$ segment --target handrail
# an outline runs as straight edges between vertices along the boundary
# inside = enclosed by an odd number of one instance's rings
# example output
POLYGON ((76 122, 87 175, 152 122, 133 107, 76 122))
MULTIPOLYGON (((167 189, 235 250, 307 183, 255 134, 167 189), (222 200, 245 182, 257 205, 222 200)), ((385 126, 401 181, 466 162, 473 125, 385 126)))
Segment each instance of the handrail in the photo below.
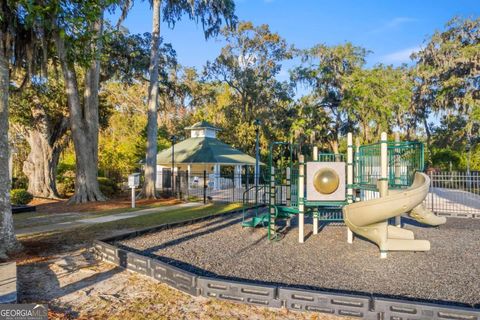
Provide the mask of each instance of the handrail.
MULTIPOLYGON (((243 204, 245 204, 245 195, 252 189, 257 187, 257 186, 254 185, 250 187, 243 192, 242 201, 243 204)), ((259 186, 258 186, 258 188, 262 188, 265 186, 263 185, 259 186)))
MULTIPOLYGON (((245 195, 249 193, 249 191, 255 188, 257 188, 256 193, 258 195, 258 192, 265 188, 265 184, 258 186, 253 185, 253 186, 247 189, 243 192, 242 201, 242 202, 244 206, 243 208, 242 223, 245 221, 245 210, 246 212, 245 203, 245 195)), ((256 216, 258 216, 258 208, 259 202, 255 203, 256 209, 255 217, 256 216)), ((258 202, 258 196, 256 198, 258 202)))

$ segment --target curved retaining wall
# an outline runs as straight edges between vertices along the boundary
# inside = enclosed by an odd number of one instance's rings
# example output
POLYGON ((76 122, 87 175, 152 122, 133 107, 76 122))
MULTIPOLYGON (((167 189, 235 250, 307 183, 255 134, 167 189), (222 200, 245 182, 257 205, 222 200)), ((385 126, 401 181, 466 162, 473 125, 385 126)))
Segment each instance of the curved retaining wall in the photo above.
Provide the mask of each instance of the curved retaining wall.
POLYGON ((334 293, 327 291, 306 290, 302 289, 277 286, 264 285, 199 276, 195 274, 170 265, 156 259, 140 255, 114 246, 108 243, 134 237, 148 233, 194 223, 222 216, 234 214, 239 212, 231 212, 220 215, 214 215, 196 219, 157 226, 105 239, 94 241, 93 250, 97 258, 120 267, 151 277, 174 288, 193 296, 201 296, 266 307, 279 308, 284 307, 291 310, 316 312, 335 315, 375 320, 417 320, 424 319, 455 320, 480 320, 480 309, 453 306, 394 299, 381 298, 369 295, 334 293))

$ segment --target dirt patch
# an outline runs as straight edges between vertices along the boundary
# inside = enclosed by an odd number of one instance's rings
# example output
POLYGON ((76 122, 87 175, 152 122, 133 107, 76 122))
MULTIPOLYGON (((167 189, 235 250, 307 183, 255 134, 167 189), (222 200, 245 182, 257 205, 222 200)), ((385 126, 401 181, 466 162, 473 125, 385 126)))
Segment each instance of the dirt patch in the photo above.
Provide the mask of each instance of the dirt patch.
POLYGON ((337 319, 331 316, 321 316, 311 313, 302 313, 289 311, 285 309, 271 309, 231 303, 199 297, 192 297, 175 290, 150 278, 144 277, 107 264, 95 261, 89 251, 83 249, 52 257, 46 261, 18 266, 18 276, 19 300, 23 303, 45 302, 49 305, 51 319, 207 319, 337 319))
MULTIPOLYGON (((67 205, 67 200, 54 200, 36 199, 31 202, 30 205, 37 205, 36 212, 40 214, 65 213, 72 212, 95 212, 119 209, 126 209, 131 208, 131 199, 126 195, 103 202, 94 202, 79 204, 67 205)), ((172 198, 166 199, 145 199, 137 200, 136 203, 137 207, 145 207, 161 205, 171 205, 179 203, 179 200, 172 198)))
POLYGON ((23 237, 19 240, 23 247, 23 250, 11 257, 11 258, 17 262, 17 265, 26 265, 45 261, 49 260, 58 255, 64 255, 71 251, 92 246, 93 239, 97 239, 129 232, 134 230, 129 229, 109 230, 100 229, 95 231, 87 230, 87 227, 80 227, 73 230, 39 234, 23 237))

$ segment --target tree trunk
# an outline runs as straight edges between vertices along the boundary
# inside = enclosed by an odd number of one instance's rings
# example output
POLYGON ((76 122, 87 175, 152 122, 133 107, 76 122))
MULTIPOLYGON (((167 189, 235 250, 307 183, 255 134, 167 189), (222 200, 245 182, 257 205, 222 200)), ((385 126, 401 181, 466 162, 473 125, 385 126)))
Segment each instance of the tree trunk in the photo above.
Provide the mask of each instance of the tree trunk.
POLYGON ((145 180, 143 193, 146 198, 156 198, 156 160, 158 148, 157 141, 157 134, 158 130, 157 115, 158 87, 158 83, 159 71, 158 73, 159 63, 160 25, 160 18, 161 0, 153 0, 153 7, 152 40, 150 56, 150 65, 149 70, 150 76, 150 80, 148 96, 147 134, 147 144, 145 170, 145 180))
POLYGON ((7 254, 18 250, 21 248, 15 236, 10 200, 10 189, 11 187, 9 173, 9 166, 8 121, 8 102, 9 80, 9 66, 7 50, 4 46, 4 36, 0 30, 0 260, 7 260, 7 254))
POLYGON ((100 37, 102 33, 103 25, 103 17, 100 17, 98 21, 94 23, 93 30, 99 39, 95 42, 97 56, 88 69, 85 76, 85 88, 83 100, 83 106, 80 97, 79 88, 75 68, 68 63, 64 39, 60 34, 56 35, 55 40, 65 82, 68 103, 70 114, 70 123, 76 158, 75 193, 69 201, 69 203, 81 203, 93 201, 105 201, 106 199, 100 190, 97 178, 98 172, 98 131, 99 127, 98 104, 99 75, 100 67, 98 57, 101 50, 101 42, 100 37))
POLYGON ((431 132, 428 124, 428 120, 426 116, 424 114, 423 121, 425 127, 425 131, 427 136, 426 144, 427 158, 428 159, 427 162, 430 166, 432 164, 431 161, 432 161, 431 156, 432 155, 430 147, 431 147, 431 132))
POLYGON ((27 140, 30 147, 30 152, 27 159, 23 165, 23 171, 28 178, 28 190, 34 197, 55 198, 59 198, 56 186, 56 171, 60 154, 63 149, 64 145, 52 144, 48 141, 48 137, 43 133, 37 130, 31 130, 27 135, 27 140))
POLYGON ((337 107, 335 108, 331 108, 332 114, 336 115, 335 116, 335 122, 334 127, 332 131, 333 139, 330 143, 331 147, 334 154, 339 154, 339 137, 341 125, 341 115, 337 105, 337 107))
POLYGON ((36 197, 53 198, 59 198, 56 186, 56 171, 60 154, 66 144, 67 140, 65 136, 68 129, 68 118, 61 115, 53 119, 48 116, 42 104, 34 102, 31 111, 33 119, 32 126, 24 129, 27 142, 29 143, 30 148, 30 152, 26 160, 23 165, 23 171, 29 180, 28 191, 36 197))
POLYGON ((336 140, 331 140, 329 143, 333 153, 337 155, 338 153, 339 155, 339 144, 338 139, 334 139, 336 140))

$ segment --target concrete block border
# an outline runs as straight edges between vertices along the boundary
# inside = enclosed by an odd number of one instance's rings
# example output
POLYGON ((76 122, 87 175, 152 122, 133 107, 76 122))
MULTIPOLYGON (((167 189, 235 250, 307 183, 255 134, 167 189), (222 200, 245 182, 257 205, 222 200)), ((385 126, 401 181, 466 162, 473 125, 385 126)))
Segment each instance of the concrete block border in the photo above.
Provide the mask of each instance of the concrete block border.
POLYGON ((92 248, 95 255, 98 259, 135 272, 151 277, 176 289, 194 296, 200 296, 260 306, 276 308, 284 307, 291 310, 300 311, 306 311, 371 320, 418 320, 422 319, 451 320, 480 320, 480 309, 440 304, 419 302, 401 299, 389 299, 363 294, 348 294, 337 292, 314 290, 307 290, 298 288, 264 285, 247 282, 225 280, 211 277, 200 276, 150 257, 140 255, 122 248, 118 248, 108 243, 134 237, 148 233, 195 223, 223 216, 237 214, 239 210, 195 219, 156 226, 100 240, 95 240, 92 248))

